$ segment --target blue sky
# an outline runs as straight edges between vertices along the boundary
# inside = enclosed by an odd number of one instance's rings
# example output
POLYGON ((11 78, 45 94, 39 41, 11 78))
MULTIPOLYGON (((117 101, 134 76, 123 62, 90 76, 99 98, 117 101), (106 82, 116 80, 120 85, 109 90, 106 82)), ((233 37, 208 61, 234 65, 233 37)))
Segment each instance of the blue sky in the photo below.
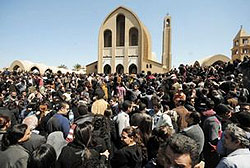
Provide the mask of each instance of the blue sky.
POLYGON ((216 54, 224 54, 229 57, 231 57, 232 40, 240 29, 240 24, 250 34, 250 16, 249 12, 250 0, 138 0, 39 0, 0 0, 0 68, 8 66, 16 59, 27 60, 52 66, 56 66, 64 64, 71 69, 77 63, 85 65, 97 60, 97 42, 99 29, 103 21, 108 14, 117 7, 121 5, 127 7, 137 14, 140 19, 148 29, 151 35, 152 43, 152 51, 155 52, 159 61, 161 60, 163 18, 168 12, 172 18, 172 64, 176 67, 182 63, 190 63, 208 56, 216 54))

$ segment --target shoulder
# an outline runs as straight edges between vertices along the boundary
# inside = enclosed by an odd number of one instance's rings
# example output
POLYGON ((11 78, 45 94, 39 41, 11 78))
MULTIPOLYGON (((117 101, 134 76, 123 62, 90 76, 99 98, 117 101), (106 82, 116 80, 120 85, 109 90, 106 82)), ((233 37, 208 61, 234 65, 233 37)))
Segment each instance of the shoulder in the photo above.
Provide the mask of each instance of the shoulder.
POLYGON ((227 168, 232 167, 233 163, 232 163, 225 157, 223 158, 222 158, 218 165, 217 164, 216 168, 227 168))

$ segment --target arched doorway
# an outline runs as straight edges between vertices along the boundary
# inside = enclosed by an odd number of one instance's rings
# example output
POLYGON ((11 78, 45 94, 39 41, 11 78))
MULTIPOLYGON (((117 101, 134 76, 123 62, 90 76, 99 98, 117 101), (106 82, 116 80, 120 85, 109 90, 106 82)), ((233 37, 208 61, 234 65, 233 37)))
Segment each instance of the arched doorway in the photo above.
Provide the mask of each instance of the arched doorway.
POLYGON ((107 64, 104 66, 104 73, 106 74, 110 74, 111 72, 111 66, 107 64))
POLYGON ((137 66, 135 64, 131 64, 129 67, 129 73, 132 74, 137 74, 137 66))
POLYGON ((120 74, 124 73, 124 69, 123 65, 119 64, 118 66, 117 64, 116 71, 119 75, 120 74))

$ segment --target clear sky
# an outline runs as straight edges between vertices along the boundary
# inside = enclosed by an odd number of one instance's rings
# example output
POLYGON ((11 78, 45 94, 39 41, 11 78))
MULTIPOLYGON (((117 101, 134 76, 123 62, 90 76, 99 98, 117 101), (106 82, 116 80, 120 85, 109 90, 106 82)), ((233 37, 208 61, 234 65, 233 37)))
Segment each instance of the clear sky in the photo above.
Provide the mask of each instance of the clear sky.
POLYGON ((77 63, 85 65, 97 60, 98 36, 99 29, 103 21, 108 14, 117 7, 122 5, 130 9, 135 13, 148 29, 151 35, 152 43, 152 51, 155 52, 159 61, 161 60, 162 48, 162 38, 163 18, 168 12, 172 18, 172 64, 176 67, 182 63, 190 63, 208 56, 218 54, 224 54, 231 58, 232 40, 240 29, 240 24, 250 34, 250 13, 249 8, 250 4, 250 0, 0 0, 0 68, 8 66, 16 59, 27 60, 38 63, 43 63, 50 66, 56 66, 64 64, 71 69, 77 63))

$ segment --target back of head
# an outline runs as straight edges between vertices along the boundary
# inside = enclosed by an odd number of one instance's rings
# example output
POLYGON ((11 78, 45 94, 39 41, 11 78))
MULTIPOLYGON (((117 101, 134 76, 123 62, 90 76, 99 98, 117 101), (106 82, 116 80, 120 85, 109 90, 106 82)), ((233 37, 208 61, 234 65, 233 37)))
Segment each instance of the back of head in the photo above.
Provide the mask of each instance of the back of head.
POLYGON ((72 143, 73 143, 78 146, 82 147, 83 149, 87 147, 90 143, 92 135, 93 127, 91 122, 85 121, 87 122, 81 123, 83 124, 76 125, 74 132, 74 139, 72 143))
POLYGON ((28 164, 28 168, 49 168, 54 167, 56 159, 56 154, 55 150, 51 145, 47 144, 43 144, 40 146, 35 150, 33 152, 30 157, 28 164))
POLYGON ((228 113, 229 111, 230 113, 230 109, 227 105, 223 104, 218 104, 220 105, 217 105, 214 109, 217 115, 222 116, 228 113))
POLYGON ((18 125, 14 125, 10 130, 8 130, 7 134, 4 135, 1 144, 2 142, 2 150, 4 150, 8 148, 9 146, 18 144, 19 140, 23 138, 28 127, 26 124, 16 124, 18 125))
POLYGON ((79 115, 84 115, 88 113, 88 107, 85 105, 81 105, 78 107, 78 111, 79 115))
POLYGON ((195 112, 190 113, 189 117, 193 119, 193 123, 195 124, 199 124, 201 121, 201 117, 200 113, 195 111, 195 112))
POLYGON ((122 109, 125 113, 131 106, 131 102, 127 100, 125 100, 122 105, 122 109))
POLYGON ((209 99, 207 99, 206 102, 207 109, 210 109, 208 110, 213 109, 215 104, 213 100, 209 99))
POLYGON ((97 96, 97 99, 102 99, 103 98, 105 94, 103 90, 99 87, 97 88, 96 88, 95 92, 95 96, 97 96))
POLYGON ((236 119, 237 125, 238 123, 240 127, 249 132, 250 132, 250 113, 247 111, 244 111, 234 114, 234 118, 236 119))
POLYGON ((25 124, 32 130, 33 130, 37 127, 38 123, 38 120, 36 116, 34 115, 32 115, 27 117, 23 120, 23 124, 25 124))

